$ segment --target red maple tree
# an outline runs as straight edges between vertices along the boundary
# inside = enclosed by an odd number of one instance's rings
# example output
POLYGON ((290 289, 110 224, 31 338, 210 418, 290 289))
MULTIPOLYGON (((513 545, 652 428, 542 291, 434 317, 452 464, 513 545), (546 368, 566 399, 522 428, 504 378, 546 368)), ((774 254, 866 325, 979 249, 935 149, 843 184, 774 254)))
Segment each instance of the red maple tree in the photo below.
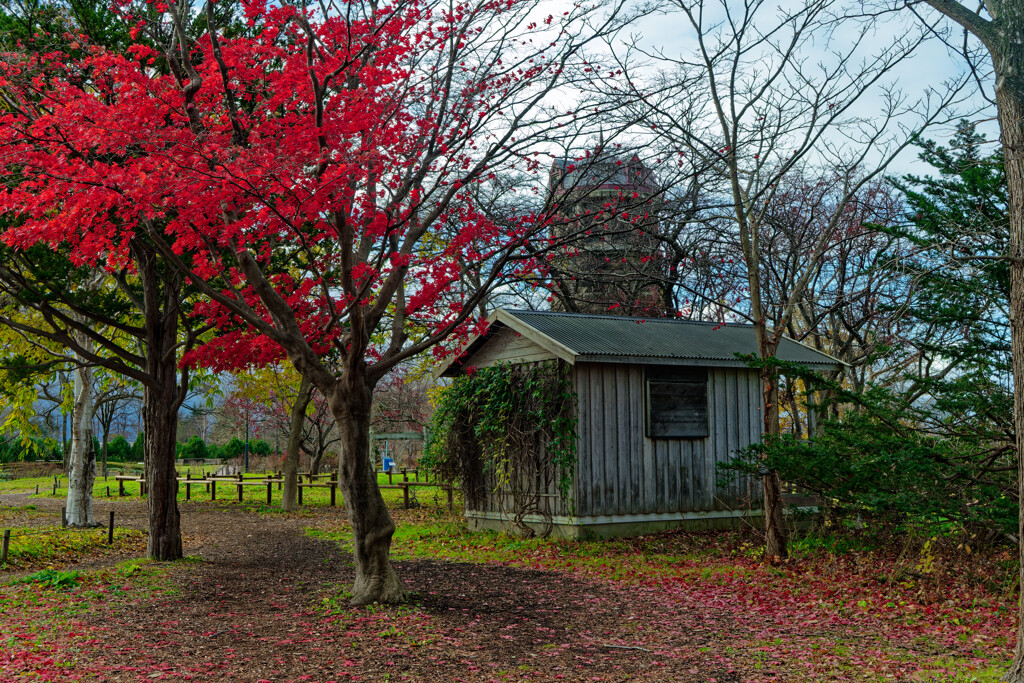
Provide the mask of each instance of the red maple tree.
POLYGON ((142 241, 152 246, 166 269, 180 274, 207 299, 195 313, 221 331, 184 360, 224 370, 286 356, 328 401, 341 433, 340 480, 355 541, 354 603, 404 601, 406 592, 388 560, 393 527, 368 456, 372 389, 400 361, 481 327, 476 306, 505 277, 536 267, 520 248, 549 225, 542 213, 495 221, 473 202, 477 187, 506 172, 540 171, 547 163, 541 144, 571 146, 586 124, 602 115, 593 105, 550 106, 549 94, 575 79, 588 80, 596 67, 585 60, 584 47, 622 24, 623 16, 577 5, 559 18, 542 13, 534 0, 439 3, 411 0, 388 3, 329 2, 313 10, 243 1, 246 28, 226 30, 208 2, 205 17, 190 16, 176 3, 124 4, 120 16, 135 24, 136 43, 120 55, 96 47, 79 59, 60 52, 22 57, 9 54, 1 63, 0 164, 24 180, 0 195, 0 209, 20 216, 2 239, 16 249, 42 243, 64 246, 75 261, 132 272, 132 245, 142 241))

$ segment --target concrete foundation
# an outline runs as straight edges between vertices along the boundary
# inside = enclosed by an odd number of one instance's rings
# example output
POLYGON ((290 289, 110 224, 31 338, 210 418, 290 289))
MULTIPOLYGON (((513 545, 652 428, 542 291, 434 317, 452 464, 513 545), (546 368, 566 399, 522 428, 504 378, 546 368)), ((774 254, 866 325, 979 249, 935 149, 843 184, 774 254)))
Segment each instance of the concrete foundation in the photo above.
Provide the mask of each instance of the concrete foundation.
MULTIPOLYGON (((554 517, 551 521, 550 537, 579 540, 637 536, 681 528, 691 530, 737 528, 744 525, 759 527, 761 523, 760 510, 746 511, 718 511, 665 514, 583 517, 554 517)), ((475 511, 466 511, 469 530, 478 531, 490 530, 497 531, 508 531, 512 526, 509 516, 475 511)), ((528 515, 524 521, 540 535, 548 528, 547 521, 536 515, 528 515)))

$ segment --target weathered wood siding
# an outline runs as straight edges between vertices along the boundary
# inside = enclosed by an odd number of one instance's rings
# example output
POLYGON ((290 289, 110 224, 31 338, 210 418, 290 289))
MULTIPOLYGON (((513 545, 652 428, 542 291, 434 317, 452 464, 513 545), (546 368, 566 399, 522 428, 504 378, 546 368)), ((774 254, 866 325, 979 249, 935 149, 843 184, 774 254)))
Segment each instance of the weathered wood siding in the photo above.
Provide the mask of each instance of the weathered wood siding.
POLYGON ((730 460, 738 449, 760 440, 761 396, 756 372, 743 368, 708 368, 708 404, 709 436, 701 439, 652 439, 644 437, 644 367, 636 365, 577 363, 573 369, 573 382, 578 395, 579 462, 574 494, 576 515, 621 515, 723 510, 758 505, 758 486, 748 478, 737 479, 725 487, 718 487, 716 463, 730 460))
POLYGON ((556 359, 555 355, 528 339, 519 335, 509 328, 503 328, 498 332, 473 355, 472 364, 478 367, 490 367, 501 361, 511 361, 517 363, 529 363, 556 359))
POLYGON ((510 520, 522 507, 519 503, 525 503, 531 514, 562 516, 571 514, 571 501, 564 500, 558 487, 560 474, 557 467, 552 464, 542 449, 536 468, 530 471, 519 473, 519 501, 511 493, 507 484, 499 487, 493 472, 485 473, 485 483, 488 492, 483 509, 474 509, 475 512, 498 513, 510 520))

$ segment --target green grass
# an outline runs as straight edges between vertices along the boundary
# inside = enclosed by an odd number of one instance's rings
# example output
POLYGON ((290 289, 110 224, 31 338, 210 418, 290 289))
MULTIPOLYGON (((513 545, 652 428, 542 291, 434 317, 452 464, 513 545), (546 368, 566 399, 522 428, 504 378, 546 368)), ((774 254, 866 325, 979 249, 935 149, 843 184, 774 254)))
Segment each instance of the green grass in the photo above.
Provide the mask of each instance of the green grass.
MULTIPOLYGON (((633 576, 638 563, 643 565, 647 577, 691 575, 713 580, 717 575, 750 573, 746 568, 702 567, 702 560, 716 555, 716 547, 696 548, 683 555, 661 553, 655 544, 646 545, 642 539, 575 540, 553 539, 525 539, 492 531, 469 532, 463 520, 427 520, 417 524, 399 523, 392 540, 391 556, 395 561, 420 558, 441 559, 464 562, 511 564, 517 566, 534 566, 542 557, 544 566, 549 569, 593 569, 610 579, 625 579, 633 576)), ((307 534, 336 542, 347 550, 351 550, 351 531, 346 525, 334 528, 309 528, 307 534)))
POLYGON ((65 572, 48 568, 15 580, 10 582, 11 585, 36 583, 44 585, 54 589, 64 589, 77 588, 79 585, 79 579, 80 573, 77 571, 69 571, 65 572))
POLYGON ((922 681, 932 683, 990 683, 997 683, 1001 682, 1012 661, 1007 659, 1003 664, 986 667, 982 669, 969 669, 965 661, 957 658, 943 658, 932 663, 941 670, 934 671, 922 671, 915 673, 914 681, 922 681), (941 671, 944 667, 945 671, 941 671))
MULTIPOLYGON (((226 481, 218 481, 217 486, 217 502, 226 505, 241 505, 246 509, 260 514, 280 512, 281 492, 276 483, 272 484, 271 505, 266 504, 266 486, 252 485, 243 486, 242 502, 238 502, 237 487, 226 481)), ((62 475, 57 478, 59 486, 55 495, 53 491, 54 477, 23 478, 11 481, 0 481, 0 493, 33 493, 39 487, 38 498, 65 498, 67 494, 67 477, 62 475)), ((413 492, 417 501, 424 507, 447 507, 447 496, 443 489, 431 487, 413 487, 413 492)), ((105 479, 98 475, 93 488, 93 496, 97 499, 118 499, 119 487, 113 472, 105 479)), ((303 507, 330 507, 330 489, 326 487, 305 487, 303 491, 303 507)), ((204 473, 210 474, 218 468, 210 466, 177 466, 180 483, 178 497, 179 503, 186 500, 185 474, 200 479, 204 473)), ((396 489, 386 489, 381 492, 388 506, 394 509, 403 507, 403 491, 396 489)), ((195 501, 211 501, 205 485, 193 485, 190 498, 195 501)), ((139 484, 135 482, 125 482, 126 500, 139 500, 139 484)), ((259 480, 271 475, 251 473, 243 476, 247 480, 259 480)), ((340 490, 335 493, 335 506, 342 507, 344 503, 340 490)), ((387 475, 378 472, 378 484, 388 485, 387 475)), ((396 484, 402 481, 401 474, 391 477, 396 484)), ((414 481, 411 474, 409 480, 414 481)))
POLYGON ((11 533, 7 564, 0 565, 0 569, 16 569, 37 566, 71 558, 78 558, 91 553, 106 553, 113 549, 119 549, 142 543, 145 535, 142 531, 127 529, 115 528, 113 547, 107 544, 108 533, 107 529, 74 529, 57 526, 6 527, 11 533))

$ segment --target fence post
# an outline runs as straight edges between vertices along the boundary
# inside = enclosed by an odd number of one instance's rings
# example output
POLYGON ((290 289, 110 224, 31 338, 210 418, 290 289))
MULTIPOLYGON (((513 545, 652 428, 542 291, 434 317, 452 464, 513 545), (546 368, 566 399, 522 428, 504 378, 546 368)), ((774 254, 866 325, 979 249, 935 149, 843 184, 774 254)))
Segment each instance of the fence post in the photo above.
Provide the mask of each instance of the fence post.
POLYGON ((2 546, 0 546, 0 566, 7 563, 11 530, 5 529, 3 535, 2 546))
POLYGON ((211 500, 216 501, 216 480, 211 478, 210 484, 211 500))
POLYGON ((67 526, 66 507, 62 507, 61 512, 61 524, 62 528, 67 526))
POLYGON ((297 505, 300 506, 303 504, 303 487, 301 483, 297 483, 297 505))
POLYGON ((409 509, 409 486, 404 484, 403 489, 403 505, 404 509, 409 509))
POLYGON ((334 507, 336 503, 336 483, 333 481, 331 481, 330 486, 330 506, 334 507))
POLYGON ((115 513, 112 509, 109 513, 108 536, 108 545, 111 545, 113 543, 114 533, 114 519, 115 513))
POLYGON ((272 502, 272 483, 268 481, 266 485, 267 503, 268 507, 272 502))
POLYGON ((238 502, 243 502, 243 487, 241 483, 241 479, 239 479, 239 483, 236 484, 238 490, 237 495, 238 502))

